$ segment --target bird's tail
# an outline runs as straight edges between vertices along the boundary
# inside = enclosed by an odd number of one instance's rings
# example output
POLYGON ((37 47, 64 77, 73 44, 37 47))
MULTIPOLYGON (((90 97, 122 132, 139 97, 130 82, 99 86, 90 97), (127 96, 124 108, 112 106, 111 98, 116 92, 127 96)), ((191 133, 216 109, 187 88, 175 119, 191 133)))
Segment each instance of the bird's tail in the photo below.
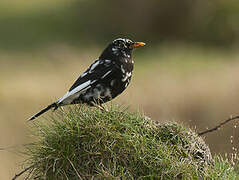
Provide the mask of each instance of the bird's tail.
POLYGON ((30 118, 28 119, 29 121, 33 120, 42 114, 46 112, 52 108, 54 108, 55 111, 58 107, 58 104, 56 103, 54 103, 50 105, 43 109, 39 112, 34 115, 30 118))

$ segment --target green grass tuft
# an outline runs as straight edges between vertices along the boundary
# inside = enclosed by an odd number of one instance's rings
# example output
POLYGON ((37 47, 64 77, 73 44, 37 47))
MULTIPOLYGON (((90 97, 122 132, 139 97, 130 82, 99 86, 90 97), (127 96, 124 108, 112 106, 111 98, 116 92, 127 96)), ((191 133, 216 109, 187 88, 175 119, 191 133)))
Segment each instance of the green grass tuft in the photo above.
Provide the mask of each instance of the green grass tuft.
POLYGON ((39 120, 34 122, 34 135, 36 139, 35 143, 30 144, 26 146, 26 151, 27 159, 24 166, 33 166, 28 171, 29 179, 67 179, 71 180, 78 179, 216 179, 220 178, 225 179, 235 179, 239 177, 228 160, 223 160, 223 158, 216 157, 212 159, 209 149, 201 137, 198 137, 196 133, 176 123, 158 124, 142 115, 135 113, 130 113, 116 106, 112 106, 108 112, 103 112, 96 108, 81 106, 69 107, 64 110, 57 111, 56 115, 46 119, 45 121, 39 120))

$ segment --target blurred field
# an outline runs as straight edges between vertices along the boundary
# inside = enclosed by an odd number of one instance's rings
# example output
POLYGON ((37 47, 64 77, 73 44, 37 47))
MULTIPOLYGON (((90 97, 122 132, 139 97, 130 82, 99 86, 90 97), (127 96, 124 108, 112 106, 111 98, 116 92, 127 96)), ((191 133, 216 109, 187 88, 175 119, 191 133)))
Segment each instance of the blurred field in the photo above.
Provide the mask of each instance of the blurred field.
MULTIPOLYGON (((139 50, 134 53, 135 62, 135 69, 133 79, 128 89, 120 96, 112 102, 129 106, 133 110, 139 110, 154 119, 160 121, 174 121, 181 122, 193 128, 196 127, 197 131, 203 130, 207 127, 211 127, 233 114, 237 114, 239 107, 238 101, 239 97, 239 83, 238 79, 239 53, 235 51, 226 51, 215 49, 205 49, 182 44, 166 44, 159 46, 152 47, 148 41, 148 46, 139 50)), ((30 138, 27 135, 27 118, 65 93, 73 82, 88 66, 100 53, 102 47, 92 47, 90 51, 87 49, 80 49, 68 46, 61 46, 57 45, 46 48, 41 51, 35 51, 31 53, 0 53, 0 96, 1 100, 0 104, 1 108, 0 119, 0 146, 9 146, 29 142, 30 138)), ((221 130, 207 135, 207 142, 211 148, 212 152, 217 153, 231 152, 230 135, 238 137, 237 128, 233 133, 233 122, 221 130)), ((0 152, 0 158, 3 163, 0 164, 0 179, 7 179, 14 174, 20 159, 15 152, 0 152)), ((239 141, 235 141, 237 147, 239 141)))

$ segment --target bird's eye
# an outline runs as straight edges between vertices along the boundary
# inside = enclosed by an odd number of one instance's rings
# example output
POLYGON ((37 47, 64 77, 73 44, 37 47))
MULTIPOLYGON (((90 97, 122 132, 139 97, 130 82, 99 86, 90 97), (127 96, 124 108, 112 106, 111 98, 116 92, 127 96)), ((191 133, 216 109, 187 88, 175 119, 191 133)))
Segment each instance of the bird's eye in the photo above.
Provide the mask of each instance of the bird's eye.
POLYGON ((131 47, 129 46, 133 43, 127 42, 126 46, 129 47, 131 47))
POLYGON ((119 46, 121 49, 125 48, 126 47, 124 43, 120 43, 119 46))

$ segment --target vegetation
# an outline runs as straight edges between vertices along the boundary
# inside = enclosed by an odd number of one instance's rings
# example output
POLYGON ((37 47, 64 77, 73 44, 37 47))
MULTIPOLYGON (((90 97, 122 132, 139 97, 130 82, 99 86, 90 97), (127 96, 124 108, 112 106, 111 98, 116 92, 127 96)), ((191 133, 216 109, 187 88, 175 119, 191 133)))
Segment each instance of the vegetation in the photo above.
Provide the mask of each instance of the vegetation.
POLYGON ((174 41, 193 42, 197 44, 229 47, 238 43, 239 39, 239 34, 238 13, 239 8, 237 0, 217 1, 190 1, 186 0, 176 1, 166 1, 158 0, 142 1, 132 0, 129 2, 125 0, 114 2, 116 1, 97 1, 55 0, 49 1, 43 0, 39 0, 35 2, 28 2, 21 0, 11 0, 13 1, 2 0, 0 3, 0 49, 15 50, 19 50, 36 48, 36 49, 56 43, 76 44, 82 46, 99 44, 104 45, 109 39, 113 39, 117 36, 126 36, 135 39, 156 44, 163 41, 174 41))
POLYGON ((61 110, 56 112, 56 116, 51 116, 43 121, 34 121, 34 128, 36 142, 26 146, 26 150, 27 159, 25 163, 26 167, 31 167, 28 171, 28 177, 31 179, 93 179, 170 179, 216 179, 220 178, 225 179, 234 179, 239 178, 239 174, 234 169, 228 160, 216 156, 212 158, 209 149, 201 137, 197 136, 195 132, 176 123, 159 124, 147 117, 136 113, 130 113, 115 106, 111 106, 109 111, 102 111, 96 108, 90 108, 83 106, 76 106, 61 110))

